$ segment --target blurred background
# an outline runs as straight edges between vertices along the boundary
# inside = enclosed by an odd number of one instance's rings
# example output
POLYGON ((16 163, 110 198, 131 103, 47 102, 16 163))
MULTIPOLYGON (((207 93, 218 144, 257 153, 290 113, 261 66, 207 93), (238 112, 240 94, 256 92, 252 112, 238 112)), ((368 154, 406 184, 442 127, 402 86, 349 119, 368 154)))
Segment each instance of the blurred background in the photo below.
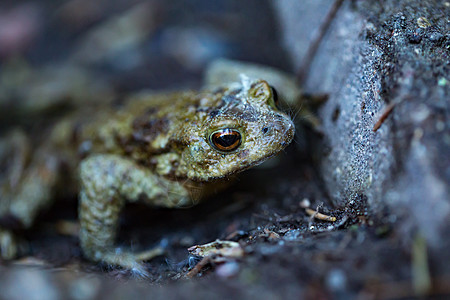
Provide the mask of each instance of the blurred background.
POLYGON ((46 118, 56 111, 93 102, 111 101, 131 91, 142 89, 169 89, 200 88, 202 80, 202 73, 206 65, 214 59, 222 57, 258 63, 279 68, 289 72, 296 71, 307 48, 333 1, 329 0, 310 1, 300 4, 290 0, 276 1, 258 0, 240 1, 176 0, 172 1, 154 0, 142 1, 130 0, 98 1, 80 0, 58 1, 49 0, 37 1, 18 1, 6 0, 0 2, 0 130, 21 123, 33 123, 33 115, 39 119, 46 118), (308 22, 303 22, 293 12, 308 17, 308 22), (293 34, 296 45, 286 47, 293 34))
POLYGON ((289 70, 289 58, 281 47, 279 22, 270 1, 215 1, 201 0, 185 1, 181 0, 169 1, 158 0, 142 1, 129 0, 99 1, 80 0, 60 1, 5 1, 0 3, 0 61, 3 74, 10 64, 22 64, 34 69, 51 65, 61 70, 67 67, 83 68, 90 75, 94 73, 101 76, 116 91, 121 92, 143 88, 167 88, 199 85, 201 73, 207 63, 218 57, 225 57, 256 62, 289 70))

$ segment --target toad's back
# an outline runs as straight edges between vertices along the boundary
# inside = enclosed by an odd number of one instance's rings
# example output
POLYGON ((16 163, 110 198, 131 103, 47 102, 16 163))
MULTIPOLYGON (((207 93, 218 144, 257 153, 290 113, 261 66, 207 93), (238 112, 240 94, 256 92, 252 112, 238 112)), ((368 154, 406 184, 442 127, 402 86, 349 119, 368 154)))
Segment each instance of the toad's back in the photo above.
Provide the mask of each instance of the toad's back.
POLYGON ((216 178, 222 178, 257 164, 276 153, 289 144, 293 137, 294 127, 290 119, 276 108, 272 88, 264 81, 249 81, 233 85, 210 92, 192 92, 161 94, 140 93, 131 98, 119 109, 101 112, 94 122, 88 122, 81 131, 80 140, 83 157, 96 153, 107 153, 126 156, 162 175, 180 178, 187 178, 199 181, 209 181, 216 178), (227 143, 231 143, 236 142, 236 147, 228 147, 227 143))

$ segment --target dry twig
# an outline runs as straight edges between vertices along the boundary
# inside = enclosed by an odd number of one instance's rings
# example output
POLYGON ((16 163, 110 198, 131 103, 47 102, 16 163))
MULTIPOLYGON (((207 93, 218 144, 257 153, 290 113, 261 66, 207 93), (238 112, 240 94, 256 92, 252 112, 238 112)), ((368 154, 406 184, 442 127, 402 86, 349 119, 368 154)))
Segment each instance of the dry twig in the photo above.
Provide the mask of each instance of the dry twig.
POLYGON ((376 132, 381 126, 385 120, 389 115, 392 111, 396 103, 394 102, 390 102, 386 107, 376 123, 375 124, 372 130, 372 131, 376 132))
POLYGON ((336 221, 336 217, 329 216, 321 213, 316 210, 314 210, 310 208, 305 208, 306 213, 314 218, 321 220, 327 221, 334 222, 336 221))

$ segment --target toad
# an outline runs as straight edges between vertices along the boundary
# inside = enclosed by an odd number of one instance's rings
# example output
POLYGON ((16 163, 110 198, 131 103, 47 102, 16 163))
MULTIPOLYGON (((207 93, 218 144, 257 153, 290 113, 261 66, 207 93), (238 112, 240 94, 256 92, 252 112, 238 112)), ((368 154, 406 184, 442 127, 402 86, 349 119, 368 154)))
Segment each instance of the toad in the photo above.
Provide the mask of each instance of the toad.
MULTIPOLYGON (((88 111, 77 112, 59 122, 41 145, 32 152, 25 137, 18 133, 11 137, 14 147, 0 149, 14 149, 14 160, 7 162, 8 167, 0 186, 0 246, 2 258, 13 258, 17 250, 14 235, 5 223, 19 224, 26 228, 31 226, 38 212, 50 204, 58 187, 67 187, 70 181, 75 181, 79 195, 80 244, 85 257, 93 261, 119 266, 141 275, 146 273, 141 263, 142 255, 117 246, 115 242, 119 221, 119 214, 127 202, 143 202, 152 206, 178 208, 194 205, 222 186, 235 174, 259 164, 281 151, 292 141, 295 129, 292 120, 277 108, 277 93, 265 80, 250 78, 241 74, 241 80, 224 86, 198 92, 158 93, 143 92, 126 99, 117 107, 103 108, 96 112, 88 111)), ((9 157, 4 152, 0 156, 9 157)))

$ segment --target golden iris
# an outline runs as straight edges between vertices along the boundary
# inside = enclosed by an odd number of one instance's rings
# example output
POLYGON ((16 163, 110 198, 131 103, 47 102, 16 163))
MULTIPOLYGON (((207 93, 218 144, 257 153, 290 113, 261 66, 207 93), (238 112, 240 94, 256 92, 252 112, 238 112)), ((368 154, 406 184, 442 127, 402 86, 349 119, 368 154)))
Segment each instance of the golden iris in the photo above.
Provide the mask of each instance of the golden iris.
POLYGON ((228 152, 232 151, 236 149, 240 146, 242 138, 240 133, 238 130, 230 128, 225 128, 212 132, 209 139, 211 145, 219 151, 228 152))

